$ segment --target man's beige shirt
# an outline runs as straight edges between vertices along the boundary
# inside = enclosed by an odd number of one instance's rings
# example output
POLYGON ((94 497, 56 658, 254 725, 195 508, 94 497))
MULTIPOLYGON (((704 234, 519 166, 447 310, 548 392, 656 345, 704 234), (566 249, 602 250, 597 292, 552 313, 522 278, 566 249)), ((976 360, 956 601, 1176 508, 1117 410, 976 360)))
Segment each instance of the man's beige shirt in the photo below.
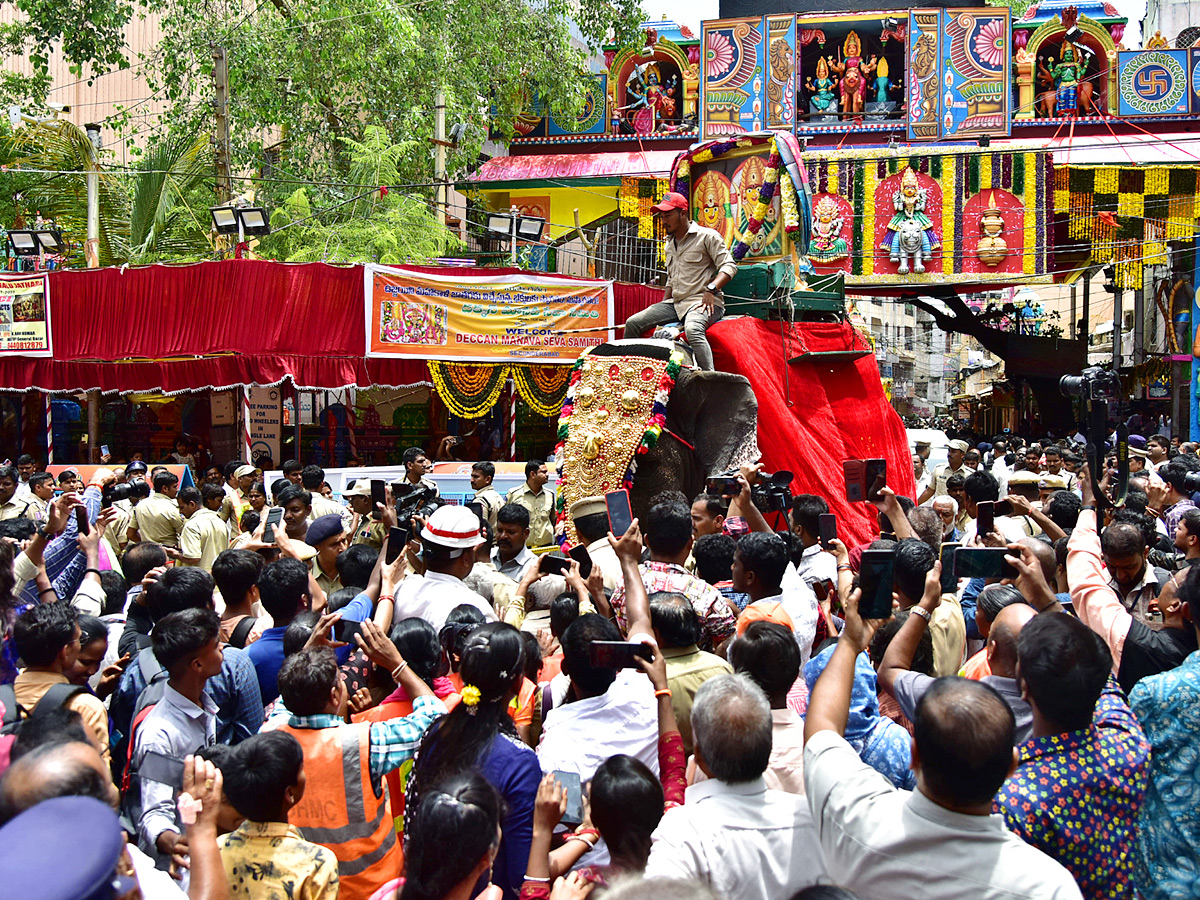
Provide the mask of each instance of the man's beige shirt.
POLYGON ((707 284, 711 282, 719 272, 725 272, 731 277, 737 273, 737 267, 722 237, 718 232, 691 221, 683 241, 670 238, 665 241, 665 264, 668 275, 666 285, 672 292, 671 300, 681 321, 690 309, 701 302, 707 284))

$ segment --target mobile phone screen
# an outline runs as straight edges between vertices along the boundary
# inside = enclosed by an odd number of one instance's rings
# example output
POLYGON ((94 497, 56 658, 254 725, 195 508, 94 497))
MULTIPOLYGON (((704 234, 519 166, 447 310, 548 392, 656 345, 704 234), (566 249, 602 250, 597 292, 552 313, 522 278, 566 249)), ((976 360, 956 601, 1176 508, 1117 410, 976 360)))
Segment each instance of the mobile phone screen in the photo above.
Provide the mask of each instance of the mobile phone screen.
POLYGON ((359 621, 340 619, 333 624, 335 640, 355 646, 354 636, 360 632, 362 623, 359 621))
POLYGON ((389 565, 393 563, 398 556, 402 553, 409 540, 409 530, 396 527, 391 527, 389 531, 387 551, 385 557, 385 565, 389 565))
POLYGON ((106 456, 110 455, 109 448, 107 444, 102 444, 100 449, 102 456, 106 456))
POLYGON ((553 771, 553 775, 557 782, 567 790, 567 804, 566 809, 561 818, 562 822, 569 825, 579 825, 583 820, 582 789, 580 776, 576 773, 559 771, 553 771))
POLYGON ((863 482, 865 474, 864 470, 865 464, 863 460, 848 460, 843 463, 846 497, 849 502, 862 502, 865 498, 865 486, 863 482))
POLYGON ((540 557, 539 563, 540 571, 546 574, 553 574, 562 575, 569 571, 570 565, 570 561, 568 558, 552 554, 545 554, 540 557))
POLYGON ((272 526, 279 525, 282 520, 283 510, 281 507, 271 507, 268 511, 265 522, 263 538, 264 543, 274 544, 275 540, 272 526))
POLYGON ((483 509, 483 505, 476 501, 465 503, 467 509, 474 513, 481 522, 487 521, 483 509))
POLYGON ((579 563, 581 577, 586 580, 590 576, 593 565, 590 555, 586 547, 582 545, 578 545, 569 550, 569 556, 579 563))
POLYGON ((862 619, 883 619, 892 616, 893 572, 894 550, 867 550, 863 552, 859 572, 859 586, 862 593, 859 603, 859 614, 862 619))
POLYGON ((827 550, 831 547, 831 542, 837 538, 837 520, 835 514, 828 513, 819 515, 819 539, 822 547, 827 550))
POLYGON ((991 533, 994 529, 994 505, 992 501, 982 501, 977 504, 977 534, 983 536, 991 533))
POLYGON ((609 518, 610 530, 614 536, 619 538, 629 529, 632 523, 632 514, 628 492, 623 489, 606 493, 605 498, 609 518))
POLYGON ((865 470, 863 482, 865 491, 864 498, 868 501, 873 501, 879 498, 881 489, 886 486, 887 468, 885 458, 865 459, 865 470))
POLYGON ((1005 548, 992 548, 960 547, 954 555, 955 577, 960 578, 1016 578, 1018 573, 1004 558, 1009 551, 1005 548))
POLYGON ((371 479, 370 484, 372 506, 374 510, 378 504, 386 504, 386 481, 379 479, 371 479))
POLYGON ((76 521, 79 534, 84 535, 89 534, 90 530, 87 507, 80 506, 75 508, 76 521))
POLYGON ((940 552, 941 572, 941 590, 943 594, 950 593, 956 593, 958 581, 954 568, 954 559, 957 549, 962 545, 956 541, 941 544, 940 552))
POLYGON ((640 657, 649 661, 654 658, 652 645, 644 643, 632 643, 624 641, 592 641, 590 645, 590 664, 595 667, 610 668, 638 668, 636 659, 640 657))

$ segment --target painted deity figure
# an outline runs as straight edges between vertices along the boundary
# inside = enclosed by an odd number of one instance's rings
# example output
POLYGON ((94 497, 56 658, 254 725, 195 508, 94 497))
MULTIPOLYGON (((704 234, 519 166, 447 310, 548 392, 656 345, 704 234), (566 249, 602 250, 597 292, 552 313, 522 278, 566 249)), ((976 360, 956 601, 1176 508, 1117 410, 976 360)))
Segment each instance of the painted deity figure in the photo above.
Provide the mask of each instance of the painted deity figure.
POLYGON ((841 235, 843 224, 842 213, 836 201, 827 195, 819 200, 813 210, 813 234, 810 243, 809 258, 816 263, 832 263, 846 258, 848 250, 848 243, 841 235))
POLYGON ((863 113, 863 103, 867 77, 877 68, 877 57, 872 56, 869 62, 862 59, 860 39, 855 31, 850 31, 843 45, 838 62, 831 62, 830 68, 841 76, 840 90, 842 115, 856 115, 863 113))
POLYGON ((889 68, 886 58, 880 58, 878 64, 874 81, 875 95, 875 101, 879 103, 885 103, 889 101, 888 95, 893 86, 889 74, 889 68))
POLYGON ((1077 108, 1077 95, 1081 72, 1076 59, 1074 48, 1068 41, 1062 45, 1062 57, 1058 64, 1053 66, 1050 71, 1056 91, 1057 111, 1061 114, 1065 112, 1075 112, 1077 108))
POLYGON ((817 78, 807 78, 806 86, 810 92, 810 111, 819 114, 836 113, 836 94, 837 80, 830 77, 829 67, 825 58, 819 57, 816 70, 817 78))
POLYGON ((919 186, 916 172, 909 166, 901 176, 900 189, 893 194, 894 215, 887 226, 888 234, 880 247, 889 251, 891 261, 899 263, 898 274, 908 274, 910 270, 918 275, 925 272, 924 262, 939 245, 933 230, 933 222, 926 213, 927 191, 919 186))
POLYGON ((674 95, 676 91, 675 77, 665 87, 661 82, 661 77, 657 64, 651 63, 644 67, 635 67, 626 85, 627 97, 632 98, 632 102, 620 109, 624 111, 633 111, 630 118, 635 131, 640 134, 652 134, 656 129, 659 117, 673 117, 676 106, 674 95))

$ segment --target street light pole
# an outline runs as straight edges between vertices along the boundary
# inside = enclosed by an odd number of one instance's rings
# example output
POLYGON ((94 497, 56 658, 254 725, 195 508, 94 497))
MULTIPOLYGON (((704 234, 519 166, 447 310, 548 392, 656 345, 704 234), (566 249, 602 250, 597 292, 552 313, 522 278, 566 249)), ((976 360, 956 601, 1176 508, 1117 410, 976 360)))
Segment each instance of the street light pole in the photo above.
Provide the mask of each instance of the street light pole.
POLYGON ((514 268, 517 267, 517 240, 519 209, 514 205, 510 206, 511 226, 511 244, 510 248, 511 260, 511 264, 514 268))

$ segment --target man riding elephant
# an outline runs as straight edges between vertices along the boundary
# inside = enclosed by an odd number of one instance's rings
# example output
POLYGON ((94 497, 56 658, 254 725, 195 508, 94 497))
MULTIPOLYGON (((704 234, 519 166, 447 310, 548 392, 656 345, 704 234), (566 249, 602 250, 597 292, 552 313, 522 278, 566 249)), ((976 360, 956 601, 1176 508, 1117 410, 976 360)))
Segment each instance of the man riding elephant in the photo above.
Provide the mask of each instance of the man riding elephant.
POLYGON ((681 322, 698 368, 709 371, 714 369, 712 353, 705 333, 708 327, 722 317, 724 310, 722 289, 737 273, 737 266, 720 234, 689 219, 687 197, 672 191, 653 209, 659 213, 667 236, 665 255, 667 281, 663 300, 630 317, 625 324, 626 339, 640 338, 647 329, 674 321, 681 322))

